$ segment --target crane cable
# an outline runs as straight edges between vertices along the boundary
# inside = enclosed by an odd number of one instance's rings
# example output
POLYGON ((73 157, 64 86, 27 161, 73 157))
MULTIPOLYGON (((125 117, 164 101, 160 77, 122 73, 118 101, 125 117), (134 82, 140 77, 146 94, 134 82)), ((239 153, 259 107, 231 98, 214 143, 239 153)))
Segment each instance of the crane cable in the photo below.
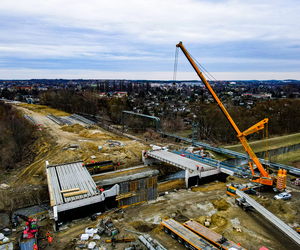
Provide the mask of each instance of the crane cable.
POLYGON ((173 84, 175 85, 177 74, 178 59, 178 55, 179 49, 180 48, 176 47, 175 54, 174 68, 173 75, 173 84))
MULTIPOLYGON (((193 59, 201 70, 204 75, 205 73, 206 78, 210 79, 210 81, 219 81, 215 79, 201 64, 188 52, 189 54, 193 59)), ((175 54, 174 68, 173 77, 173 83, 175 87, 176 78, 177 76, 178 58, 179 47, 176 47, 175 54)), ((204 132, 205 137, 209 140, 213 139, 217 144, 219 142, 211 135, 209 135, 213 138, 211 138, 205 133, 204 132)), ((204 131, 204 127, 202 126, 201 125, 202 131, 204 131)))

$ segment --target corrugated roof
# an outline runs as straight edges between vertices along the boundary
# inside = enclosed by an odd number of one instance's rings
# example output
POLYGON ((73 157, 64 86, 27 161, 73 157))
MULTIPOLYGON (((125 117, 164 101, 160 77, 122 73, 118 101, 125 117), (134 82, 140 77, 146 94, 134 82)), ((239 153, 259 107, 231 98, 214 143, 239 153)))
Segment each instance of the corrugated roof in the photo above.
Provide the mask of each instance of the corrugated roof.
POLYGON ((82 166, 82 160, 77 162, 73 162, 69 163, 50 166, 47 166, 48 183, 49 191, 50 189, 51 206, 55 206, 74 201, 83 199, 97 195, 99 195, 96 190, 96 185, 86 168, 82 166), (61 192, 61 191, 75 188, 79 188, 80 191, 87 190, 86 194, 77 195, 65 198, 61 192))

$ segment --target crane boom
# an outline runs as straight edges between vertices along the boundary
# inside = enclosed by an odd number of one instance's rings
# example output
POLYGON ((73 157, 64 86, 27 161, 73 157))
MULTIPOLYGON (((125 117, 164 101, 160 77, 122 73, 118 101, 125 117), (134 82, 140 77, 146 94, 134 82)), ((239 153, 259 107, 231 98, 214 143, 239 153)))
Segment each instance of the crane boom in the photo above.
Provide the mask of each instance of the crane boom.
MULTIPOLYGON (((259 160, 249 145, 245 136, 239 129, 216 94, 205 78, 188 52, 183 45, 181 41, 175 46, 180 48, 196 72, 199 77, 205 85, 211 94, 221 110, 237 134, 237 136, 242 144, 246 152, 251 158, 264 178, 260 178, 252 181, 268 185, 273 185, 274 179, 271 178, 259 161, 259 160)), ((252 172, 252 175, 254 175, 253 167, 250 161, 249 160, 249 164, 252 172)), ((250 128, 252 130, 255 125, 250 128)))

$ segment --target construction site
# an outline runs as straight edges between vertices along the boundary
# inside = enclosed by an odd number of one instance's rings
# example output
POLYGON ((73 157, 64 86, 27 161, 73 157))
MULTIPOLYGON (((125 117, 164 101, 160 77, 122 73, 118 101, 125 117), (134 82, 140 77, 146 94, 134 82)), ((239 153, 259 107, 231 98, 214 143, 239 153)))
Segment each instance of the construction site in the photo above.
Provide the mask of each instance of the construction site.
POLYGON ((44 106, 32 104, 20 104, 15 106, 28 120, 36 125, 40 134, 36 149, 36 157, 25 170, 8 178, 5 189, 0 192, 9 192, 13 188, 26 183, 30 191, 11 194, 27 201, 26 206, 13 208, 11 214, 13 225, 1 227, 1 223, 6 225, 0 217, 0 249, 33 249, 35 243, 39 249, 119 249, 144 249, 159 250, 188 249, 211 250, 215 249, 238 250, 281 250, 300 249, 300 186, 294 184, 300 170, 285 165, 269 163, 257 157, 246 140, 246 136, 263 129, 268 120, 265 119, 243 132, 238 128, 215 93, 181 43, 176 46, 181 49, 231 124, 247 154, 242 154, 197 142, 160 132, 163 138, 161 143, 150 142, 137 136, 102 128, 98 123, 79 114, 70 114, 44 106), (223 154, 248 160, 248 167, 234 166, 215 159, 214 154, 223 154), (287 194, 286 199, 281 196, 287 194))

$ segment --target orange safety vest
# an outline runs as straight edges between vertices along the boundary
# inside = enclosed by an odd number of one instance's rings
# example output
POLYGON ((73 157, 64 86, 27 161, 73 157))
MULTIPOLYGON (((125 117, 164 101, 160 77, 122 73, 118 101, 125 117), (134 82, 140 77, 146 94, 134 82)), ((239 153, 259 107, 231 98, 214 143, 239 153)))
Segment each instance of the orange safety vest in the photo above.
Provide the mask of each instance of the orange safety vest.
POLYGON ((50 236, 50 232, 48 231, 46 235, 48 238, 50 236))
POLYGON ((52 241, 52 237, 50 235, 48 238, 48 241, 51 245, 52 241))

